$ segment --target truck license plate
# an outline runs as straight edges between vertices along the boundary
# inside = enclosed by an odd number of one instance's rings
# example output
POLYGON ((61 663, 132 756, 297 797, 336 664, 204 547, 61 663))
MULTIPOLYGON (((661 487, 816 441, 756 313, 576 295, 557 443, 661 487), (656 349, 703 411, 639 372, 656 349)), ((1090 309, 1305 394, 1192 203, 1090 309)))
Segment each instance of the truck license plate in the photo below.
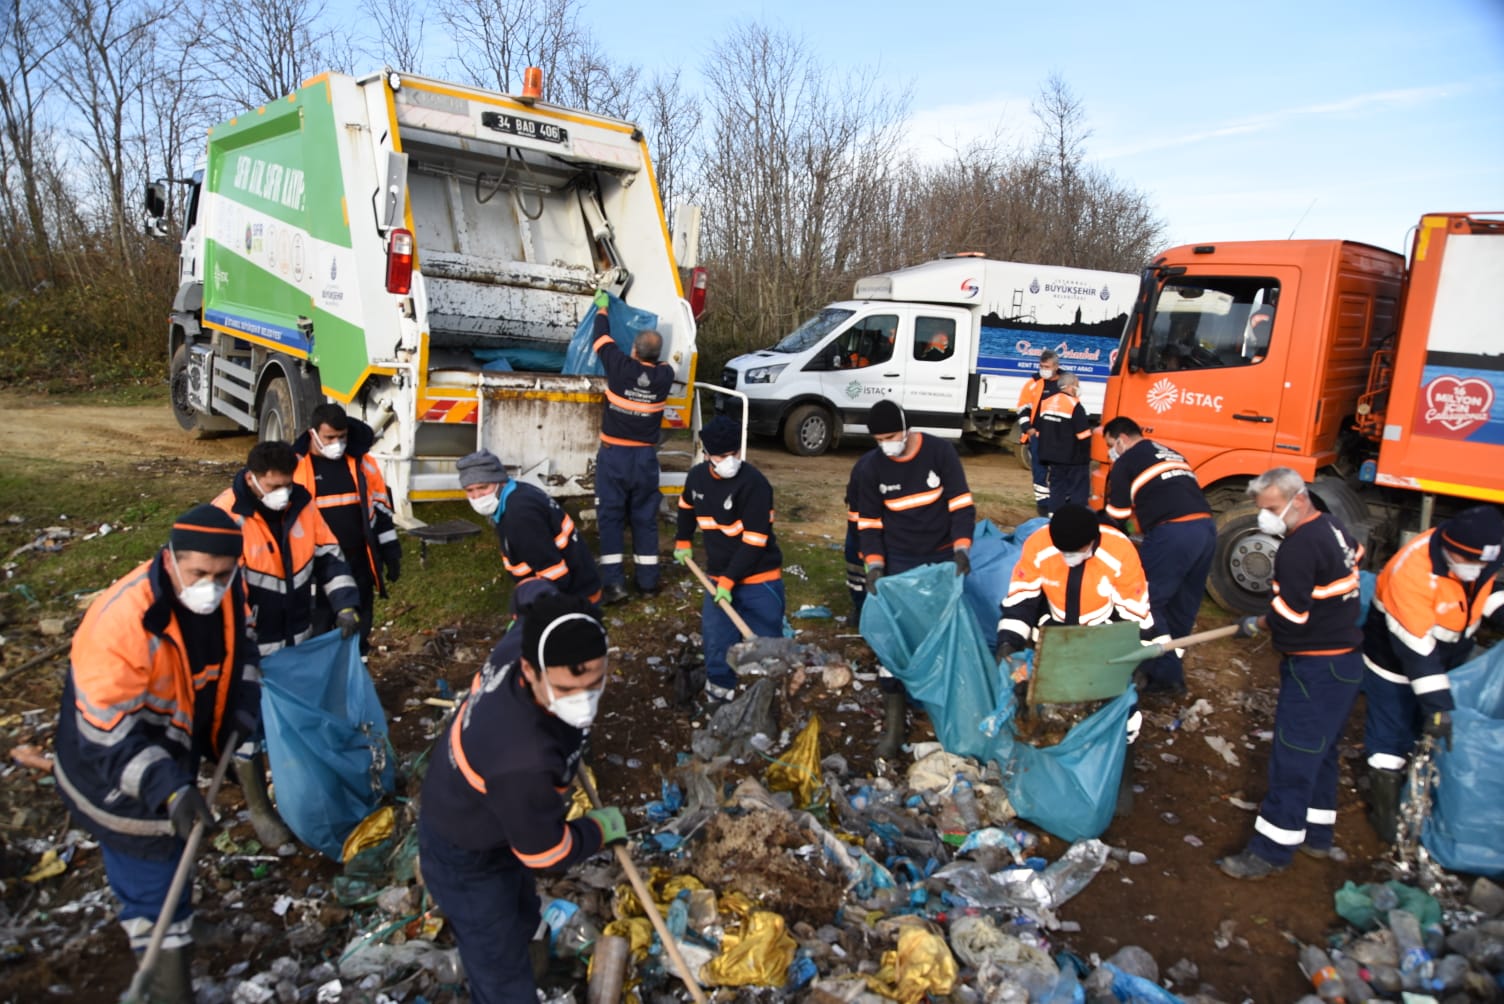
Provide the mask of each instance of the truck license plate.
POLYGON ((481 119, 482 125, 496 131, 536 140, 553 143, 565 143, 568 138, 567 130, 556 124, 524 118, 505 113, 488 111, 482 113, 481 119))

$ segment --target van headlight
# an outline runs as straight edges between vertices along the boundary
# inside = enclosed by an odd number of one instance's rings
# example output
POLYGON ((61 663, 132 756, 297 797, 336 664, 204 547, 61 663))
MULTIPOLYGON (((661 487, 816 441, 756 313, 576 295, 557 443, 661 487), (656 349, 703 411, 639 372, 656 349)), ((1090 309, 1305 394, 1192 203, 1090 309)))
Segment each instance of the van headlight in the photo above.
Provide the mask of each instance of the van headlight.
POLYGON ((780 364, 776 365, 754 368, 746 371, 743 378, 745 384, 766 384, 774 382, 782 371, 786 368, 788 364, 780 364))

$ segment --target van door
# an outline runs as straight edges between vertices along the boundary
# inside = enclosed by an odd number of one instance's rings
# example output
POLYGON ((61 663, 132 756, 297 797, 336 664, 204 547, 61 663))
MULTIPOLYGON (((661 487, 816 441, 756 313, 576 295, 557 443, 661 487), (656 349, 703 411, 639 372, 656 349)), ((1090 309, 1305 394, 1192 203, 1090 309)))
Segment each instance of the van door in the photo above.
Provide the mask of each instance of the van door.
POLYGON ((966 407, 971 356, 970 345, 969 312, 932 307, 919 307, 914 313, 911 336, 906 347, 907 374, 903 381, 900 402, 904 407, 910 426, 930 429, 943 434, 959 435, 966 407))
POLYGON ((1271 268, 1265 276, 1220 276, 1210 273, 1188 273, 1167 278, 1160 288, 1144 334, 1123 374, 1117 413, 1136 419, 1152 438, 1175 445, 1197 469, 1214 456, 1231 451, 1257 452, 1273 463, 1275 431, 1290 350, 1291 317, 1282 317, 1277 303, 1282 286, 1294 287, 1294 270, 1271 268), (1265 319, 1273 311, 1272 333, 1265 319))
POLYGON ((877 313, 859 315, 822 347, 816 358, 822 368, 821 381, 825 396, 839 412, 838 420, 844 432, 865 433, 866 412, 877 400, 890 396, 900 403, 906 358, 897 348, 908 335, 899 328, 908 326, 908 318, 898 311, 879 308, 877 313))

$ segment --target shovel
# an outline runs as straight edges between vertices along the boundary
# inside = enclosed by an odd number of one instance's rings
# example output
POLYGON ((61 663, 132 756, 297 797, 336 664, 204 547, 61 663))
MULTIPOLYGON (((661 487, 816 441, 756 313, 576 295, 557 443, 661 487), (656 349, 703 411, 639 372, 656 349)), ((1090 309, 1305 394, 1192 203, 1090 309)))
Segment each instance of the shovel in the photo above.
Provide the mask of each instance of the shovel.
MULTIPOLYGON (((720 608, 738 629, 744 640, 752 640, 756 635, 729 601, 722 600, 717 603, 720 608)), ((685 564, 697 578, 708 593, 713 597, 716 591, 716 587, 692 557, 686 557, 685 564)))
MULTIPOLYGON (((145 991, 161 951, 162 944, 173 913, 187 883, 205 828, 205 822, 201 819, 196 821, 187 839, 171 882, 168 893, 153 929, 150 940, 123 1000, 127 1004, 136 1004, 147 1001, 145 991)), ((212 806, 216 799, 239 736, 232 732, 228 737, 214 772, 206 800, 212 806)))
MULTIPOLYGON (((613 850, 641 905, 669 956, 678 975, 696 1004, 707 1004, 707 999, 696 978, 687 965, 648 888, 625 846, 621 844, 615 844, 613 850)), ((577 777, 593 807, 600 808, 601 804, 598 793, 589 773, 581 768, 577 777)))
POLYGON ((1092 700, 1115 698, 1123 693, 1138 663, 1161 656, 1171 650, 1232 636, 1238 631, 1236 624, 1150 645, 1141 644, 1138 624, 1124 621, 1092 626, 1049 626, 1042 629, 1036 655, 1035 671, 1030 679, 1026 700, 1028 705, 1075 703, 1092 700))

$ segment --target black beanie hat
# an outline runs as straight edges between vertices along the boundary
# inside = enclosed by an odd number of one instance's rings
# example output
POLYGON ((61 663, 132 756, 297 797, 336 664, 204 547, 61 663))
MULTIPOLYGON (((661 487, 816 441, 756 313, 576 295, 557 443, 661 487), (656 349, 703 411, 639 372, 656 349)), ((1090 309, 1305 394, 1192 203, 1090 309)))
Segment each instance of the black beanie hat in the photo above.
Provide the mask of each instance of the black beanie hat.
POLYGON ((1087 507, 1075 504, 1067 504, 1059 509, 1050 519, 1049 530, 1051 540, 1060 552, 1080 551, 1098 542, 1100 538, 1099 522, 1095 513, 1087 507))
POLYGON ((240 526, 229 513, 211 504, 201 504, 179 516, 171 528, 169 542, 175 552, 193 551, 213 555, 239 558, 242 553, 242 532, 240 526))
POLYGON ((549 666, 576 666, 605 655, 608 647, 606 632, 597 609, 589 600, 568 594, 556 593, 538 597, 527 611, 523 625, 523 656, 540 671, 549 666))
POLYGON ((737 452, 741 445, 741 427, 732 419, 724 415, 718 415, 701 429, 700 439, 708 456, 722 456, 737 452))
POLYGON ((868 414, 867 425, 870 434, 877 435, 906 431, 906 420, 902 408, 895 402, 888 398, 884 398, 872 406, 868 414))
POLYGON ((1465 510, 1443 523, 1439 530, 1445 549, 1475 560, 1490 563, 1499 559, 1501 545, 1504 541, 1504 520, 1495 507, 1480 504, 1465 510))

